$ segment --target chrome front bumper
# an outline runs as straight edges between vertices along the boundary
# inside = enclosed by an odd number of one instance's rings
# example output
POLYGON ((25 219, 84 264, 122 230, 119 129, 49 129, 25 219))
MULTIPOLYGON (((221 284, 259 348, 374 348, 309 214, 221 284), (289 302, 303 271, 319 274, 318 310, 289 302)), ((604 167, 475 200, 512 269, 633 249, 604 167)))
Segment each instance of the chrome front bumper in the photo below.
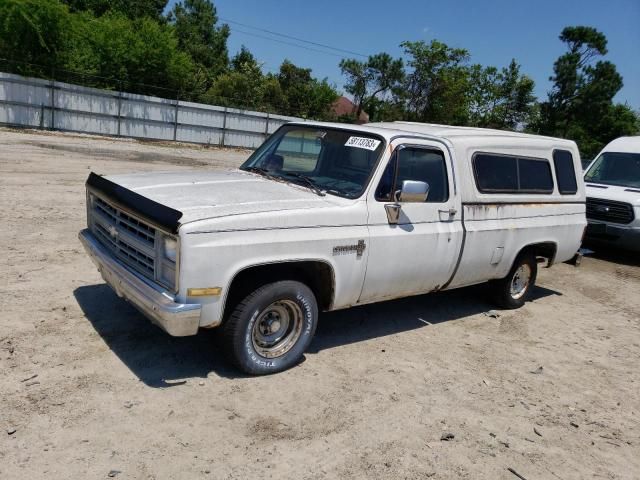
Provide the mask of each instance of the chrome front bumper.
POLYGON ((79 238, 90 257, 97 267, 106 283, 110 285, 119 297, 125 298, 150 319, 154 323, 173 336, 186 336, 196 334, 199 328, 201 305, 197 304, 183 304, 174 302, 174 297, 167 292, 153 287, 150 283, 129 269, 112 256, 105 247, 101 245, 89 230, 85 229, 79 233, 79 238))

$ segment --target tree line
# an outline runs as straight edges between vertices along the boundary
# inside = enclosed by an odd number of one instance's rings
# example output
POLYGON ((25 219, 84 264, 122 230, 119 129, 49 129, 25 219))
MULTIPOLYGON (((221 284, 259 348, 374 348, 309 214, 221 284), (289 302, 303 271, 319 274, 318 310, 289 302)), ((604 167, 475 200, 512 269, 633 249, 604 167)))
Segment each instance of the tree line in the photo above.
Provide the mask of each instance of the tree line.
POLYGON ((260 109, 291 116, 328 119, 331 105, 339 96, 336 88, 325 79, 315 79, 310 69, 299 67, 286 59, 275 73, 265 73, 255 57, 244 47, 233 57, 229 56, 227 45, 230 30, 227 25, 220 25, 215 6, 209 0, 183 0, 165 15, 166 0, 0 0, 0 69, 12 73, 48 78, 89 86, 234 107, 260 109))
POLYGON ((365 61, 346 59, 341 61, 340 67, 347 80, 344 88, 356 99, 355 119, 364 109, 376 120, 406 119, 412 121, 516 130, 576 140, 584 158, 593 158, 604 145, 616 137, 640 133, 640 117, 628 105, 614 103, 613 98, 623 86, 623 80, 613 63, 604 59, 607 52, 606 36, 592 27, 576 26, 563 28, 559 38, 567 46, 567 52, 558 58, 553 66, 552 87, 546 100, 539 101, 534 94, 535 82, 521 71, 521 67, 514 58, 508 66, 501 68, 471 64, 468 50, 451 47, 437 40, 410 42, 403 42, 404 58, 394 59, 387 53, 372 55, 365 61))
POLYGON ((414 121, 520 130, 577 140, 583 156, 590 158, 607 142, 619 136, 637 134, 640 129, 639 115, 626 104, 617 104, 612 100, 624 83, 614 64, 606 60, 607 42, 605 35, 591 27, 566 27, 559 36, 567 51, 553 63, 552 87, 546 99, 538 100, 534 94, 535 82, 524 73, 515 59, 503 68, 473 64, 468 50, 449 46, 439 40, 402 42, 403 56, 397 59, 382 51, 363 60, 343 59, 339 66, 346 80, 344 88, 354 101, 354 112, 337 119, 331 107, 340 94, 336 86, 327 80, 314 77, 311 70, 284 60, 277 70, 268 73, 246 47, 230 57, 227 44, 231 28, 219 21, 215 5, 209 0, 181 0, 165 15, 167 0, 0 0, 0 70, 98 87, 227 106, 262 110, 299 117, 352 122, 365 110, 372 121, 404 119, 414 121))

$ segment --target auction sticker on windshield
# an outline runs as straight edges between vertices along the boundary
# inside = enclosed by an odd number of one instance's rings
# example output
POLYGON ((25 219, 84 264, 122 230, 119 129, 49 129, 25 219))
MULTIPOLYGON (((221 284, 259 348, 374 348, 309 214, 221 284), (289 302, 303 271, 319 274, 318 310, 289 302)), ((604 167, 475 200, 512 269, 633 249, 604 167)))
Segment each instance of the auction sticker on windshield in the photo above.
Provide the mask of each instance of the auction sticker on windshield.
POLYGON ((377 149, 381 142, 382 141, 370 138, 360 137, 351 136, 345 144, 345 146, 365 149, 373 151, 377 149))

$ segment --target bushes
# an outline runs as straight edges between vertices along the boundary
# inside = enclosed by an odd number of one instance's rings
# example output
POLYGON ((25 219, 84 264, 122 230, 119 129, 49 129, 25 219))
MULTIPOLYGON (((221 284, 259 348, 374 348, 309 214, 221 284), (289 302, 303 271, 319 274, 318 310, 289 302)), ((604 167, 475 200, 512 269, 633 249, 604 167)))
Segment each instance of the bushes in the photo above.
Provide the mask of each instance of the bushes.
POLYGON ((161 0, 137 0, 131 3, 120 0, 68 0, 64 3, 58 0, 0 0, 0 58, 5 59, 0 69, 9 72, 102 88, 245 108, 264 109, 283 114, 313 118, 327 118, 331 104, 338 96, 336 89, 325 80, 314 79, 310 71, 284 60, 278 75, 264 75, 261 67, 250 52, 243 48, 230 63, 227 52, 228 25, 219 26, 215 7, 207 0, 186 0, 177 4, 166 18, 160 15, 165 3, 161 0))

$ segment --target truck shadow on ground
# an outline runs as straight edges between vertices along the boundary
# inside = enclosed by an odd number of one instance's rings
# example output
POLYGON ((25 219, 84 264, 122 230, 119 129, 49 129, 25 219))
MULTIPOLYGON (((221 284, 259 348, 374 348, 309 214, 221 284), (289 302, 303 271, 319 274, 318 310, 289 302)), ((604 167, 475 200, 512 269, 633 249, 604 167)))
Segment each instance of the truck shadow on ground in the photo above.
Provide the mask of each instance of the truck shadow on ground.
POLYGON ((597 244, 589 244, 588 247, 593 249, 593 253, 589 253, 588 257, 592 257, 612 263, 633 267, 640 267, 640 253, 621 250, 612 248, 602 247, 597 244))
MULTIPOLYGON (((85 315, 105 343, 140 380, 150 387, 165 388, 184 384, 186 380, 194 378, 205 378, 212 372, 219 376, 229 378, 247 378, 228 363, 221 349, 221 338, 217 330, 203 330, 196 336, 178 338, 169 336, 151 323, 133 307, 120 298, 105 284, 78 287, 74 292, 74 296, 85 315)), ((461 289, 400 299, 322 314, 315 337, 308 352, 312 354, 328 349, 435 325, 440 323, 463 319, 493 309, 483 285, 461 289)), ((533 300, 560 293, 538 286, 532 293, 533 300)), ((488 316, 486 321, 496 321, 488 316)))

